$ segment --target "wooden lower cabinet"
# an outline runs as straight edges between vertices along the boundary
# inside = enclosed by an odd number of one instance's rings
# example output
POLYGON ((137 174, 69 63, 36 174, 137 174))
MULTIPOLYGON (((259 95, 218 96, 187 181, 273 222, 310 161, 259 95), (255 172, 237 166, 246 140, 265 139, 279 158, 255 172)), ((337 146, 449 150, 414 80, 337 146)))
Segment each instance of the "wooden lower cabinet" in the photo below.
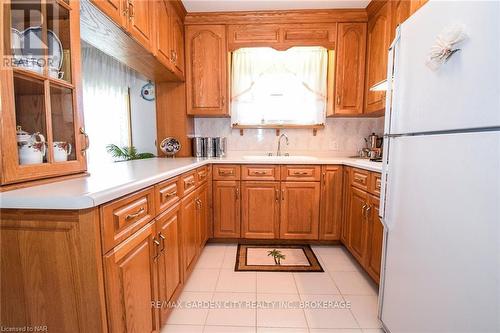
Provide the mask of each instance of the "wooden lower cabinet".
POLYGON ((241 237, 253 239, 275 239, 279 238, 280 200, 280 183, 273 181, 243 181, 241 186, 242 196, 242 202, 241 237))
POLYGON ((340 239, 343 244, 347 245, 349 241, 349 226, 347 222, 347 209, 349 205, 349 201, 350 197, 349 193, 350 187, 350 167, 344 167, 343 169, 342 190, 343 188, 342 217, 342 225, 341 230, 340 239))
POLYGON ((366 233, 367 223, 365 214, 365 210, 368 200, 368 193, 355 187, 351 186, 349 196, 349 204, 347 212, 347 223, 349 230, 348 247, 353 255, 358 261, 362 262, 366 247, 366 233))
POLYGON ((323 166, 322 169, 321 200, 320 205, 320 219, 319 240, 339 240, 342 226, 342 206, 343 202, 342 191, 342 186, 343 170, 342 166, 323 166))
POLYGON ((280 231, 280 239, 290 239, 317 240, 319 237, 319 213, 320 191, 320 182, 281 182, 281 208, 280 231))
POLYGON ((368 202, 368 226, 367 249, 365 268, 369 274, 375 281, 379 281, 380 277, 381 261, 382 257, 384 228, 380 217, 379 216, 379 197, 370 194, 368 202))
POLYGON ((210 207, 208 186, 209 185, 205 184, 198 190, 197 195, 197 213, 198 235, 198 248, 201 250, 206 243, 209 237, 209 229, 208 231, 209 221, 210 207))
POLYGON ((156 299, 156 271, 155 258, 159 247, 154 243, 154 220, 104 256, 104 264, 108 321, 109 332, 154 332, 158 330, 158 321, 157 310, 151 306, 151 301, 156 299))
MULTIPOLYGON (((156 258, 158 269, 158 301, 167 302, 171 301, 173 296, 179 291, 182 284, 180 253, 180 235, 181 213, 181 206, 179 202, 172 207, 157 218, 156 227, 156 231, 157 239, 160 243, 160 251, 156 258)), ((160 309, 160 324, 164 325, 169 312, 169 307, 162 306, 160 309)))
POLYGON ((213 232, 215 238, 240 238, 240 209, 241 205, 240 186, 240 181, 213 181, 213 204, 214 228, 213 232))
POLYGON ((181 229, 182 238, 183 268, 185 275, 193 269, 198 252, 198 230, 197 217, 198 211, 197 196, 197 192, 192 192, 181 200, 181 214, 182 218, 181 229))

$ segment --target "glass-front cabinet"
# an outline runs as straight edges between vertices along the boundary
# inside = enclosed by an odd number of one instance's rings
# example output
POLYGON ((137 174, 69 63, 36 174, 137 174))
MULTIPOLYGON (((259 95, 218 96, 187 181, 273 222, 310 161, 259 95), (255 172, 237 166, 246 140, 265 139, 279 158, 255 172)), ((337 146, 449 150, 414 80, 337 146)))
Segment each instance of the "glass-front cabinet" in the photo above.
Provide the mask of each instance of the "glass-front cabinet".
POLYGON ((79 173, 86 170, 85 150, 88 146, 88 140, 83 127, 81 89, 79 13, 79 1, 67 0, 8 0, 2 2, 0 13, 4 23, 1 27, 2 38, 1 93, 1 179, 2 185, 57 176, 79 173))

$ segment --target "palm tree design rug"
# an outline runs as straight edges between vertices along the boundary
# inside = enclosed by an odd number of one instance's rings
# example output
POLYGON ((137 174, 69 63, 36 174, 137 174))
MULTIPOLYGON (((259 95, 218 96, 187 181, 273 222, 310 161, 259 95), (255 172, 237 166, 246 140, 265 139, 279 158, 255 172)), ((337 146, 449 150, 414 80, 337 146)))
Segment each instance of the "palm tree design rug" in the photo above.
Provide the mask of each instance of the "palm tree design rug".
POLYGON ((238 246, 235 271, 265 271, 304 272, 324 272, 317 258, 309 245, 267 245, 239 244, 238 246))

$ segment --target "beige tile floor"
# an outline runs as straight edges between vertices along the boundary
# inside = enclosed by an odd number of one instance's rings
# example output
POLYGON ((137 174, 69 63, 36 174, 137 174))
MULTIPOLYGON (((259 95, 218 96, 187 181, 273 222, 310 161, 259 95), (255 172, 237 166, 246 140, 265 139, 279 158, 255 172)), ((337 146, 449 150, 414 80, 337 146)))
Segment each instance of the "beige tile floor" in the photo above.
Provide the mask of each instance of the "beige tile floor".
POLYGON ((369 279, 348 252, 341 246, 312 246, 325 272, 321 273, 249 272, 234 272, 237 245, 233 244, 207 244, 179 299, 190 306, 174 309, 160 333, 202 333, 286 333, 383 333, 377 314, 377 288, 369 279), (350 302, 351 308, 324 308, 297 306, 286 308, 269 306, 270 302, 298 302, 292 304, 317 304, 322 301, 329 302, 350 302), (266 308, 251 306, 226 306, 230 305, 249 304, 267 304, 266 308))

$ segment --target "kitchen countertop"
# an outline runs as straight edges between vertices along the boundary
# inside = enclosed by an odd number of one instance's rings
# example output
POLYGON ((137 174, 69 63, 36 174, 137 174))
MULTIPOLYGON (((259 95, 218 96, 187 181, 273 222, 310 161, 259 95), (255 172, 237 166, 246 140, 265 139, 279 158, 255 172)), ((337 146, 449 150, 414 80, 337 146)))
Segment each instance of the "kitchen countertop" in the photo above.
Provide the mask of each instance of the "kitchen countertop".
POLYGON ((226 163, 241 164, 340 164, 378 172, 382 171, 382 163, 357 158, 335 157, 293 157, 238 156, 234 157, 216 158, 211 159, 203 158, 156 158, 115 163, 103 166, 96 171, 91 171, 89 176, 67 180, 0 193, 0 208, 35 209, 84 209, 94 207, 175 176, 207 164, 222 164, 226 163))

